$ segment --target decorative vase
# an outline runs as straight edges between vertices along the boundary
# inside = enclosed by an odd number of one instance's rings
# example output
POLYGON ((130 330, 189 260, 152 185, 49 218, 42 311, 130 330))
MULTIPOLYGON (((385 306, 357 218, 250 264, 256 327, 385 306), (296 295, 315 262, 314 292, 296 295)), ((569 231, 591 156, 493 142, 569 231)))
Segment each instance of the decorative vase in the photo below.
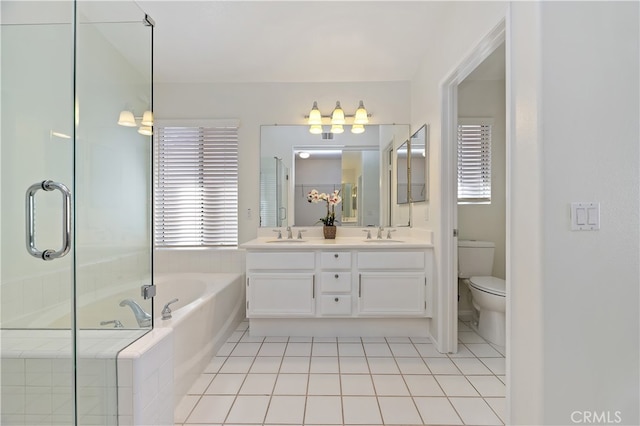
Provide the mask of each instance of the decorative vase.
POLYGON ((329 226, 325 225, 323 228, 324 238, 327 239, 335 239, 336 237, 336 226, 334 225, 329 226))

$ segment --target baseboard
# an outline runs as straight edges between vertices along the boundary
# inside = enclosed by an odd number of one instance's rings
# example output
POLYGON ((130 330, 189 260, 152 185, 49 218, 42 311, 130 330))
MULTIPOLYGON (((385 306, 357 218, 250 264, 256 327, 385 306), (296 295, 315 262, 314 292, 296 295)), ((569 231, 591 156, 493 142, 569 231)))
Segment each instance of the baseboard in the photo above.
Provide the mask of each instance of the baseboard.
POLYGON ((459 310, 458 313, 458 319, 462 321, 468 322, 472 320, 473 314, 472 310, 459 310))

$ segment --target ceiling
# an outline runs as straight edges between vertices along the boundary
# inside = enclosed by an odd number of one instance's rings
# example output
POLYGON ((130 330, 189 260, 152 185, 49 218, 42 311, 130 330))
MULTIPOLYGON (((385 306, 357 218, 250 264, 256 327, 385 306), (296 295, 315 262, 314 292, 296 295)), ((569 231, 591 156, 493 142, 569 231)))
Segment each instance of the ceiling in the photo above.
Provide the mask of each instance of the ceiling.
POLYGON ((430 23, 442 17, 450 3, 428 1, 196 1, 136 0, 141 8, 155 20, 154 47, 154 78, 156 82, 311 82, 408 81, 413 77, 424 55, 426 43, 434 43, 427 36, 430 23))

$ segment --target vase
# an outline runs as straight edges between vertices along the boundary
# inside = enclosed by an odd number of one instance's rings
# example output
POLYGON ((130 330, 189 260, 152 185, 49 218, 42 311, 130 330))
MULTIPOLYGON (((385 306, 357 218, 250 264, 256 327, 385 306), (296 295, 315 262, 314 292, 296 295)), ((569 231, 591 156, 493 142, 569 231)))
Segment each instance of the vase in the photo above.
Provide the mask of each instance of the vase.
POLYGON ((334 225, 328 226, 326 224, 323 228, 324 238, 327 239, 335 239, 336 235, 336 226, 334 225))

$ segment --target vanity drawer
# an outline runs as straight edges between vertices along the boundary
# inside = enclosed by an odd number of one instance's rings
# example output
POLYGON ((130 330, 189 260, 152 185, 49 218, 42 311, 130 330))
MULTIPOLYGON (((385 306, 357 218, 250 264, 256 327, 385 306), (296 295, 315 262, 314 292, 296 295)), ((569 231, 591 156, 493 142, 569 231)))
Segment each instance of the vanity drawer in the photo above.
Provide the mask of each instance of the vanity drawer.
POLYGON ((334 292, 351 292, 351 272, 336 271, 334 272, 321 272, 321 288, 323 293, 334 292))
POLYGON ((351 269, 351 252, 326 252, 322 251, 320 259, 321 263, 321 267, 324 269, 351 269))
POLYGON ((246 262, 247 269, 254 270, 290 270, 315 269, 315 253, 311 252, 291 252, 251 252, 247 253, 246 262))
POLYGON ((351 315, 351 295, 322 295, 320 303, 320 309, 321 315, 351 315))
POLYGON ((359 252, 357 261, 359 269, 392 269, 396 270, 409 269, 424 269, 425 265, 425 253, 422 251, 377 251, 373 252, 359 252))

